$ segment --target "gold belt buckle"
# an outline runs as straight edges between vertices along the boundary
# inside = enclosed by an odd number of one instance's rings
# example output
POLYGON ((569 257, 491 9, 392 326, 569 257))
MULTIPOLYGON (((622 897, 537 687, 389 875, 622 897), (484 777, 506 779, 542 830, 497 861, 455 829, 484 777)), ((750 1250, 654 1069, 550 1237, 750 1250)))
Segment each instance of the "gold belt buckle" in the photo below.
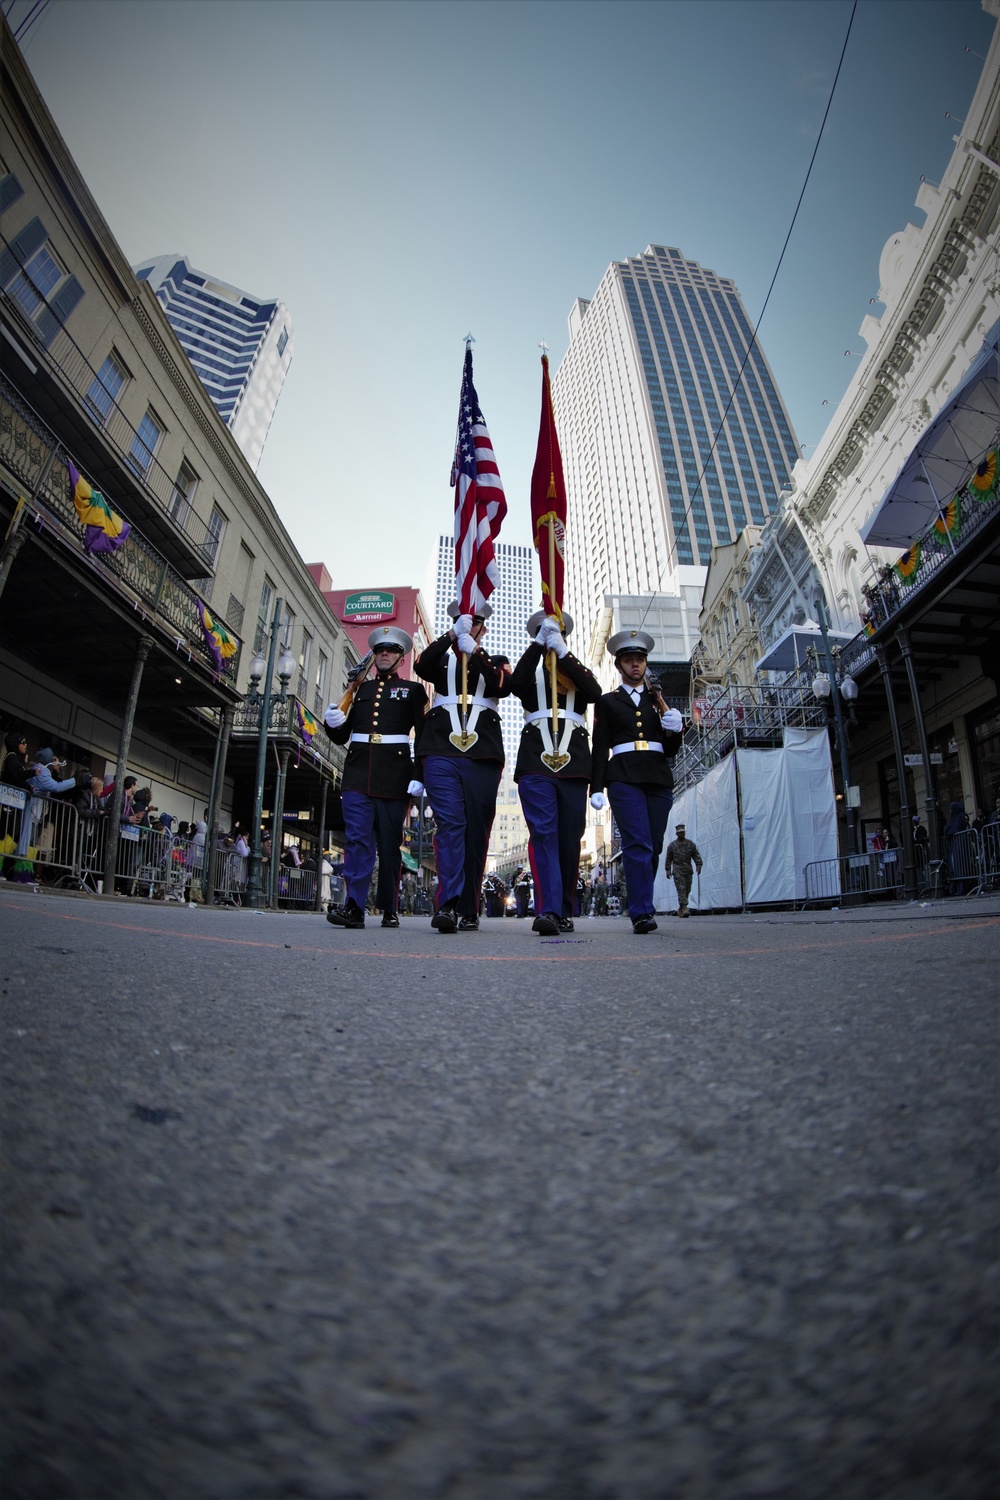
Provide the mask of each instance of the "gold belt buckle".
POLYGON ((646 740, 638 740, 634 742, 634 750, 639 751, 646 751, 649 747, 649 742, 646 740))
POLYGON ((381 733, 374 733, 369 736, 370 743, 376 744, 380 744, 382 740, 382 736, 381 733))

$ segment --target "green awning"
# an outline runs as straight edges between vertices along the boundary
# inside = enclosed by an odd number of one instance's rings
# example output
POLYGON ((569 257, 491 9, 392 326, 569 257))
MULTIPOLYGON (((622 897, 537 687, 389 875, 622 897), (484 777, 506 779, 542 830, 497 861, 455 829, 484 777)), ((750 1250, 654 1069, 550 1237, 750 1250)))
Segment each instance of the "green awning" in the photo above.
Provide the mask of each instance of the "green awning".
POLYGON ((420 869, 417 859, 406 851, 402 851, 402 860, 404 868, 412 871, 416 871, 420 869))

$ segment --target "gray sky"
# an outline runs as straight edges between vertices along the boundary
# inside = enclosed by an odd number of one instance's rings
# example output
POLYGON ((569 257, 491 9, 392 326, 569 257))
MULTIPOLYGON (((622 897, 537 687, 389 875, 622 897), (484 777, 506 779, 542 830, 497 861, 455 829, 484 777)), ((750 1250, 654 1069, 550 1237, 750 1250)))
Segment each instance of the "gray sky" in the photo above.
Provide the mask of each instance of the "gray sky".
MULTIPOLYGON (((306 561, 325 561, 337 587, 420 584, 434 537, 452 528, 451 461, 466 331, 474 333, 476 382, 509 499, 503 540, 529 542, 528 489, 538 427, 541 339, 549 343, 553 370, 567 347, 566 318, 575 297, 592 295, 610 262, 663 242, 736 281, 752 321, 757 321, 808 167, 851 15, 851 0, 252 0, 56 0, 25 43, 26 62, 129 261, 176 251, 219 278, 290 306, 297 347, 258 473, 306 561)), ((760 334, 801 443, 811 452, 853 371, 858 327, 878 289, 878 259, 887 238, 921 213, 913 205, 921 174, 939 179, 958 131, 980 71, 994 25, 976 0, 860 0, 837 92, 807 195, 760 334)))

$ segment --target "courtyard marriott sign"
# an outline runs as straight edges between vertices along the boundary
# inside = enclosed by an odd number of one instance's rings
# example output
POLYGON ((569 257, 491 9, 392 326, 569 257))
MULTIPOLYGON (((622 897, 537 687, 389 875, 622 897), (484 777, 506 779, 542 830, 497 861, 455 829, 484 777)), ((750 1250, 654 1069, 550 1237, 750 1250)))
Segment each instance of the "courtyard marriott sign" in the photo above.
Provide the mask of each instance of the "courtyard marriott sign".
POLYGON ((347 595, 344 602, 342 618, 345 623, 376 623, 393 618, 396 612, 395 599, 394 594, 376 591, 367 591, 347 595))

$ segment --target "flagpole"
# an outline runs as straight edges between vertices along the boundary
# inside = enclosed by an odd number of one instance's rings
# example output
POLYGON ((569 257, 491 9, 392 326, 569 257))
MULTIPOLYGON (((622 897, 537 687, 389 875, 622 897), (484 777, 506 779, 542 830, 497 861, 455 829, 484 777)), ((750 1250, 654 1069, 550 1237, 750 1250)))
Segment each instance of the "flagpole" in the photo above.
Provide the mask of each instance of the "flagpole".
MULTIPOLYGON (((554 650, 550 648, 548 652, 548 663, 551 691, 552 738, 553 752, 557 754, 559 743, 558 690, 558 675, 557 658, 554 650)), ((554 588, 555 576, 555 519, 553 515, 547 522, 550 590, 554 588)), ((554 601, 554 596, 550 591, 549 604, 549 612, 558 618, 561 613, 561 607, 554 601)), ((554 493, 554 475, 550 483, 550 491, 554 493)))
POLYGON ((461 655, 461 695, 460 718, 462 729, 462 738, 464 742, 467 738, 468 708, 468 654, 463 651, 461 655))

